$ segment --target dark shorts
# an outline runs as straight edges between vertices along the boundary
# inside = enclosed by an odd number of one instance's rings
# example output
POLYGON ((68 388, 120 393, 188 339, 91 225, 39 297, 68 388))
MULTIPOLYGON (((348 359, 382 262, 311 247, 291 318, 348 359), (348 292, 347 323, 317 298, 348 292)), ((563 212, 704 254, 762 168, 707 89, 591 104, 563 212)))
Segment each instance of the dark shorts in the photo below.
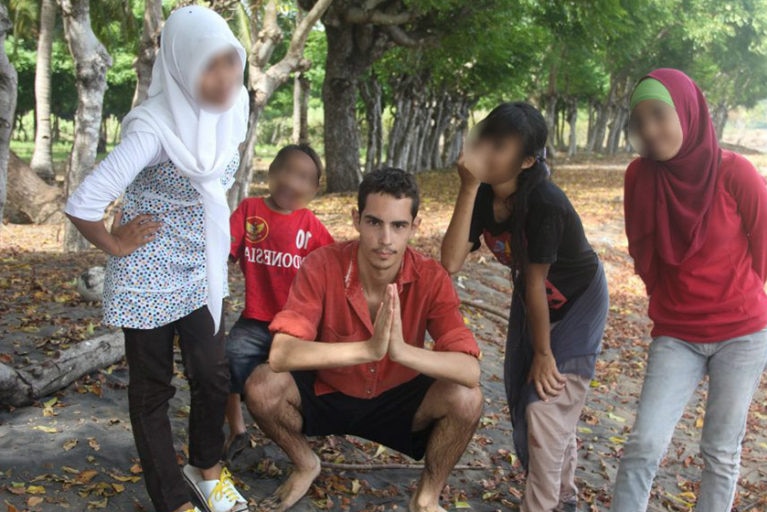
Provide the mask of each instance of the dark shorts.
POLYGON ((230 393, 242 394, 244 390, 244 385, 253 370, 259 365, 267 361, 273 337, 268 328, 270 322, 265 322, 240 316, 230 331, 226 343, 226 351, 229 362, 230 376, 230 393))
POLYGON ((361 399, 338 392, 317 396, 314 390, 315 372, 308 371, 291 373, 300 393, 303 421, 303 433, 308 436, 335 435, 352 435, 379 443, 418 460, 424 457, 431 427, 417 432, 412 431, 413 419, 434 379, 421 375, 372 399, 361 399))

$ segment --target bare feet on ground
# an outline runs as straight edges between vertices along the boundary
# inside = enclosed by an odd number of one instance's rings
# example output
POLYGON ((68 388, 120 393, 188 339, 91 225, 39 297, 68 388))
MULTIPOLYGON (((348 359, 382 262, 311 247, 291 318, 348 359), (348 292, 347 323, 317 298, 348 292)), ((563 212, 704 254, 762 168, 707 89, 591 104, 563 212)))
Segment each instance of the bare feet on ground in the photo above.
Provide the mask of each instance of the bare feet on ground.
POLYGON ((259 505, 259 509, 280 512, 286 511, 306 495, 312 484, 319 474, 321 469, 321 460, 314 454, 315 464, 308 468, 294 468, 292 472, 285 482, 275 491, 273 495, 263 500, 259 505))
POLYGON ((440 507, 438 503, 433 504, 429 505, 421 505, 417 504, 416 496, 413 496, 409 504, 409 512, 446 512, 446 509, 440 507))

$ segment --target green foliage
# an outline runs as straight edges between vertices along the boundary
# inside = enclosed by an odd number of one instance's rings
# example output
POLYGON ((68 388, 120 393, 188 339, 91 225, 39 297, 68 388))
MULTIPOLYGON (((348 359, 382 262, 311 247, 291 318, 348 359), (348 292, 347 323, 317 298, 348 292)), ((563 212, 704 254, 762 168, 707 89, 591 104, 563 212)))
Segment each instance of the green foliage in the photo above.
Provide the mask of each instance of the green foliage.
MULTIPOLYGON (((404 76, 418 76, 426 89, 468 100, 482 111, 503 100, 527 98, 542 105, 552 102, 576 101, 581 105, 606 102, 611 87, 617 82, 631 84, 655 67, 678 67, 699 81, 712 105, 730 109, 739 106, 752 107, 767 96, 767 0, 471 0, 401 0, 410 9, 426 15, 401 28, 425 41, 417 47, 394 47, 372 67, 383 87, 385 105, 392 96, 392 86, 404 76)), ((142 24, 144 0, 102 0, 90 2, 94 31, 107 47, 112 58, 103 115, 121 117, 129 110, 136 78, 133 66, 142 24)), ((39 0, 8 0, 14 30, 5 47, 19 74, 18 112, 21 117, 34 109, 34 79, 39 10, 39 0)), ((52 64, 52 113, 62 119, 72 119, 76 106, 74 71, 58 17, 54 37, 52 64)), ((317 113, 322 107, 320 96, 327 50, 323 26, 318 26, 309 36, 304 55, 313 64, 306 74, 311 83, 310 109, 317 113)), ((292 108, 292 80, 275 92, 262 116, 264 137, 270 137, 280 125, 288 126, 292 108)), ((293 0, 280 0, 279 22, 286 36, 273 54, 274 62, 284 55, 299 11, 293 0)), ((230 23, 247 47, 250 35, 248 2, 242 1, 233 8, 230 23)), ((182 0, 163 0, 166 14, 182 0)))

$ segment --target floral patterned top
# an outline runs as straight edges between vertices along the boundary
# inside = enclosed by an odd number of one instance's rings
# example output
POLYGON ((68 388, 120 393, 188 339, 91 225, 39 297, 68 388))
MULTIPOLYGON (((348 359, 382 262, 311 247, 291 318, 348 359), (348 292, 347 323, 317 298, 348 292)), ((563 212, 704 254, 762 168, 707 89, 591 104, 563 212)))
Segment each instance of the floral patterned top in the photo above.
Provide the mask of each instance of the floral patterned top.
MULTIPOLYGON (((128 188, 124 197, 122 222, 126 223, 141 213, 153 213, 163 224, 155 239, 127 256, 108 258, 104 286, 104 322, 110 325, 139 329, 151 329, 170 323, 205 305, 207 300, 204 223, 204 212, 200 196, 188 179, 180 174, 172 162, 167 161, 142 171, 128 188)), ((240 158, 234 157, 221 180, 227 189, 231 186, 240 158)), ((224 284, 224 296, 228 295, 228 283, 224 284)), ((226 267, 226 261, 221 261, 222 266, 226 267)))
MULTIPOLYGON (((162 225, 155 239, 125 257, 108 257, 104 286, 103 306, 105 323, 117 327, 140 329, 153 329, 170 323, 183 317, 205 305, 207 300, 204 223, 204 211, 200 196, 189 180, 180 173, 172 162, 161 152, 143 160, 152 163, 137 173, 124 190, 122 224, 126 223, 141 213, 153 213, 162 225)), ((84 182, 69 201, 66 211, 74 216, 93 221, 97 209, 94 205, 97 190, 101 203, 101 197, 115 194, 100 190, 111 187, 116 190, 129 173, 113 169, 115 161, 126 162, 107 158, 84 182), (119 173, 119 180, 112 175, 119 173)), ((222 176, 222 182, 227 189, 233 184, 234 176, 239 164, 239 156, 235 155, 222 176)), ((224 294, 228 295, 228 284, 224 283, 224 294)), ((226 260, 220 263, 226 268, 226 260)))

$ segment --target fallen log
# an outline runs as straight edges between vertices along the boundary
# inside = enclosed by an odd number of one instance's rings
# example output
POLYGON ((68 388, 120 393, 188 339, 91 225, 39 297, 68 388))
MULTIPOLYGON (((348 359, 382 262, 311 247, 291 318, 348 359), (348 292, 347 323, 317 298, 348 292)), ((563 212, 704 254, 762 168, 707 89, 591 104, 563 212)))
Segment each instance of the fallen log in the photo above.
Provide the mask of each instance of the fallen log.
POLYGON ((482 303, 466 299, 460 300, 461 306, 463 306, 480 310, 490 314, 504 321, 508 321, 509 313, 486 305, 482 303))
MULTIPOLYGON (((77 344, 59 353, 57 357, 16 369, 4 364, 0 363, 0 407, 18 407, 30 404, 68 385, 82 376, 114 364, 124 357, 124 340, 121 331, 116 331, 77 344)), ((505 321, 505 314, 501 311, 474 301, 463 300, 462 305, 484 311, 505 321)))
POLYGON ((37 175, 29 165, 12 152, 10 152, 8 164, 7 201, 5 208, 5 216, 10 222, 22 224, 28 223, 41 224, 61 224, 65 219, 63 212, 63 191, 57 186, 48 184, 37 175))
POLYGON ((109 366, 121 360, 124 355, 124 340, 121 330, 78 343, 70 348, 60 351, 57 357, 16 369, 0 363, 0 407, 18 407, 30 404, 68 385, 84 375, 109 366))

